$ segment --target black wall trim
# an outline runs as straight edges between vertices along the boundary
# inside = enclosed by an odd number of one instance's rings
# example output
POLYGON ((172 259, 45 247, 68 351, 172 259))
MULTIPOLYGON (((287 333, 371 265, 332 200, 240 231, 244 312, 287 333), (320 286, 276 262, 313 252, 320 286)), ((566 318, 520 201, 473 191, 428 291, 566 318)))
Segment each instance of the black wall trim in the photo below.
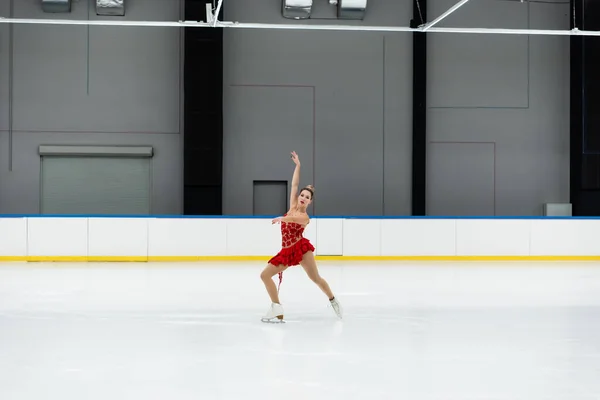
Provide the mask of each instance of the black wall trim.
MULTIPOLYGON (((573 208, 573 216, 600 216, 600 38, 594 37, 581 37, 571 36, 571 78, 570 153, 570 195, 573 208)), ((600 29, 600 3, 596 0, 571 0, 571 25, 581 30, 592 30, 596 31, 600 29)))
MULTIPOLYGON (((426 127, 427 115, 427 104, 426 100, 427 86, 427 33, 414 32, 413 35, 413 109, 412 160, 412 215, 417 216, 422 216, 426 215, 426 169, 427 161, 426 157, 427 143, 426 127)), ((410 24, 412 28, 416 28, 420 25, 427 22, 427 0, 413 0, 413 18, 410 24)))
MULTIPOLYGON (((223 28, 185 28, 184 93, 184 215, 222 215, 223 116, 223 28)), ((185 20, 206 21, 206 0, 185 0, 185 20)), ((219 18, 223 19, 222 9, 219 18)))
MULTIPOLYGON (((582 152, 583 124, 583 37, 571 36, 570 39, 570 199, 573 209, 573 215, 580 215, 580 197, 582 169, 582 152)), ((577 27, 583 30, 583 0, 571 0, 571 29, 577 27)))

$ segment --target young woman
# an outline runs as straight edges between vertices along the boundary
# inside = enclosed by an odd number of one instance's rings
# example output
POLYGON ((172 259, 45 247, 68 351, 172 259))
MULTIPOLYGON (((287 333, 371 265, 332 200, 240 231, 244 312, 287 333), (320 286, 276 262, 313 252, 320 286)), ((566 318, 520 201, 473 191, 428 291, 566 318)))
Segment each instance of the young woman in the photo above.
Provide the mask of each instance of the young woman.
POLYGON ((316 283, 328 298, 338 317, 342 319, 342 308, 332 292, 328 284, 319 274, 314 256, 314 247, 309 240, 303 237, 303 233, 310 220, 306 210, 313 200, 314 194, 314 186, 308 185, 298 192, 301 164, 296 152, 292 152, 291 157, 296 166, 293 175, 290 197, 290 209, 283 217, 275 218, 272 223, 281 223, 282 243, 282 248, 280 252, 269 260, 268 264, 261 274, 261 278, 264 283, 272 304, 266 314, 262 319, 263 322, 282 322, 284 313, 278 297, 279 290, 271 278, 278 273, 280 285, 283 272, 291 266, 301 265, 311 280, 316 283))

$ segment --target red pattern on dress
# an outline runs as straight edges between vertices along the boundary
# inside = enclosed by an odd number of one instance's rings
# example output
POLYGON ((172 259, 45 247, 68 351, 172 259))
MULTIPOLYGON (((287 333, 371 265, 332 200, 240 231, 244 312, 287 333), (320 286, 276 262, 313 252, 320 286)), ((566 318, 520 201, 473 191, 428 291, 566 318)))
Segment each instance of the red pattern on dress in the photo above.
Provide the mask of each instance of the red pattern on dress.
MULTIPOLYGON (((293 222, 285 222, 281 221, 282 244, 282 248, 279 253, 278 253, 269 260, 269 263, 277 267, 283 265, 288 267, 299 265, 302 260, 304 254, 310 251, 314 252, 315 248, 308 239, 303 237, 304 227, 300 224, 293 222)), ((279 285, 282 281, 282 271, 279 274, 279 285)), ((285 213, 284 217, 288 215, 285 213)))

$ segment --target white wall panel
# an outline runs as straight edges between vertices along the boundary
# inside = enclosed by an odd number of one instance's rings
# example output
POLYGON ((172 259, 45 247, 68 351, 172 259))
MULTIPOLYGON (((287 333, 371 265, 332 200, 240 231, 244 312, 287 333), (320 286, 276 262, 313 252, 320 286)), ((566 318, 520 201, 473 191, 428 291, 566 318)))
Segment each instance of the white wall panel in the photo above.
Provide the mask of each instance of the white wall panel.
POLYGON ((227 252, 227 225, 226 220, 220 219, 201 219, 189 218, 175 219, 159 218, 150 220, 148 237, 149 245, 149 256, 212 256, 225 255, 227 252))
POLYGON ((317 233, 316 236, 317 241, 315 246, 317 255, 340 256, 343 254, 343 219, 318 218, 316 228, 317 233))
POLYGON ((457 247, 457 255, 474 256, 488 256, 503 255, 524 256, 529 254, 530 250, 530 246, 529 242, 531 221, 519 219, 510 220, 506 219, 467 219, 463 220, 456 220, 457 247))
MULTIPOLYGON (((136 257, 253 256, 270 257, 281 249, 280 225, 273 225, 269 219, 125 218, 0 218, 0 256, 17 258, 26 256, 43 257, 136 257)), ((425 256, 600 256, 600 220, 590 219, 363 219, 322 219, 314 218, 304 234, 317 248, 316 255, 371 256, 425 256)))
POLYGON ((88 222, 88 256, 115 256, 148 257, 148 225, 151 219, 141 218, 90 218, 88 222))
POLYGON ((455 255, 456 249, 456 243, 455 220, 449 219, 385 219, 381 221, 381 256, 434 256, 455 255))
POLYGON ((600 255, 600 220, 580 220, 558 219, 537 219, 531 221, 531 255, 600 255))
POLYGON ((280 231, 281 227, 279 224, 272 225, 270 220, 266 219, 228 219, 224 220, 227 225, 227 256, 239 256, 241 255, 254 256, 275 255, 281 248, 281 235, 280 231))
POLYGON ((88 218, 27 218, 28 230, 28 256, 71 256, 84 257, 88 255, 88 218))
POLYGON ((381 220, 353 219, 345 219, 343 225, 343 256, 377 256, 381 255, 381 220))
POLYGON ((0 256, 5 256, 22 257, 27 255, 27 222, 26 218, 0 218, 0 256))

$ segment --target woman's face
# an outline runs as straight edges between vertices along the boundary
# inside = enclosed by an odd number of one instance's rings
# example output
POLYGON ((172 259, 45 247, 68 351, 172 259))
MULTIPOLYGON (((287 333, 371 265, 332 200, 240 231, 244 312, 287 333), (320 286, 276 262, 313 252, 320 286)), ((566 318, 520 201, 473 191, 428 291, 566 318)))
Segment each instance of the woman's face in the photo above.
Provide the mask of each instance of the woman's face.
POLYGON ((306 207, 311 204, 312 198, 311 193, 307 190, 302 190, 299 195, 298 200, 298 202, 301 206, 306 207))

